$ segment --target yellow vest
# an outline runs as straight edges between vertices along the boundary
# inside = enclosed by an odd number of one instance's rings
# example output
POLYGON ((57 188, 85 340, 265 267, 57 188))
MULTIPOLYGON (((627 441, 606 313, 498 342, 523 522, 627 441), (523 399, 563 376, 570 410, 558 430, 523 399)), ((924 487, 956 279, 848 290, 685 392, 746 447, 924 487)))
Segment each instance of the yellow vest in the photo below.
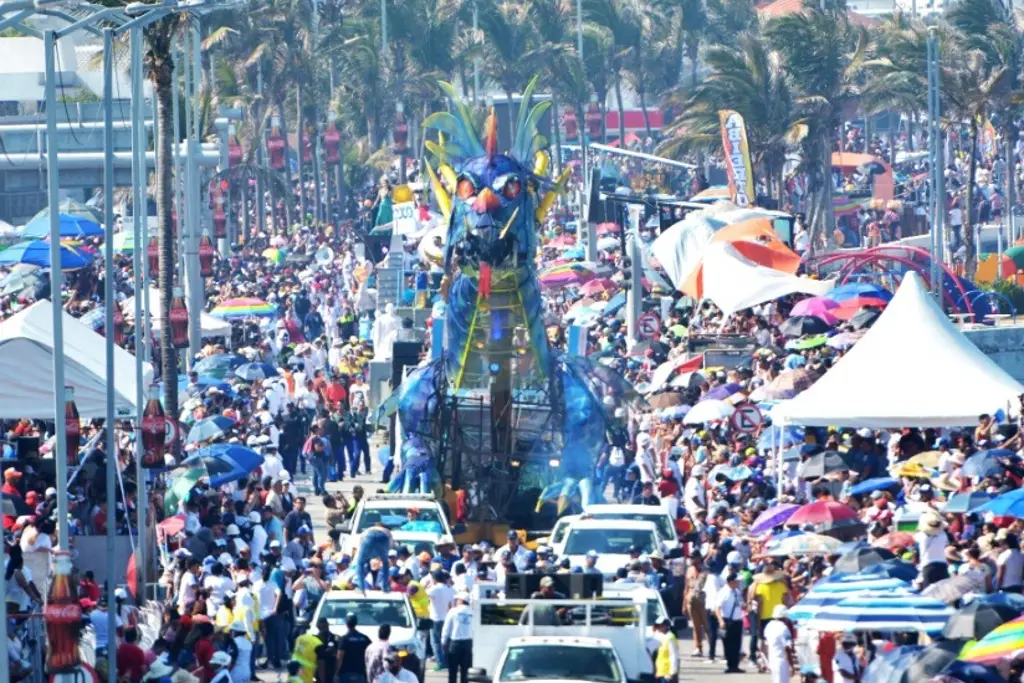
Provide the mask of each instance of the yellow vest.
POLYGON ((671 676, 673 652, 678 652, 678 648, 673 646, 678 642, 676 636, 670 630, 665 636, 656 654, 655 667, 655 679, 667 678, 671 676))
POLYGON ((232 610, 225 605, 222 604, 218 609, 215 616, 215 629, 221 631, 227 631, 230 627, 233 620, 232 610))
POLYGON ((322 643, 319 637, 311 633, 307 633, 297 637, 292 656, 292 660, 299 662, 303 668, 315 668, 316 664, 316 650, 322 643))
POLYGON ((416 581, 410 581, 409 587, 416 586, 418 589, 415 594, 410 594, 409 598, 416 617, 421 619, 429 617, 429 598, 420 583, 416 581))

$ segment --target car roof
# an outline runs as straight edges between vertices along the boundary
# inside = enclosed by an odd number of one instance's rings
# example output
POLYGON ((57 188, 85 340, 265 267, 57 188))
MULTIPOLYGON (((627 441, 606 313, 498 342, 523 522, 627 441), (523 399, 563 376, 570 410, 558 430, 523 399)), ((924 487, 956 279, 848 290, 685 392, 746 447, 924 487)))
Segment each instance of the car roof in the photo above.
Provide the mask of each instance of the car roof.
POLYGON ((405 601, 405 594, 396 592, 386 592, 378 590, 367 591, 365 592, 357 590, 330 590, 323 597, 324 600, 354 600, 358 601, 367 600, 374 600, 405 601))
POLYGON ((381 498, 361 501, 361 505, 370 508, 401 508, 406 510, 410 508, 414 508, 421 509, 426 507, 435 508, 439 507, 438 501, 426 498, 421 499, 397 498, 381 498))
POLYGON ((599 647, 608 648, 613 648, 612 642, 605 638, 601 638, 581 636, 525 636, 512 638, 507 641, 507 647, 537 645, 564 645, 595 648, 599 647))
POLYGON ((657 532, 657 528, 654 522, 643 520, 599 519, 601 520, 591 520, 582 519, 574 521, 570 528, 570 531, 574 529, 617 529, 640 530, 649 530, 657 532))
POLYGON ((582 516, 593 513, 606 513, 637 514, 651 516, 668 516, 669 514, 665 508, 658 506, 645 506, 629 504, 593 504, 586 507, 582 516))

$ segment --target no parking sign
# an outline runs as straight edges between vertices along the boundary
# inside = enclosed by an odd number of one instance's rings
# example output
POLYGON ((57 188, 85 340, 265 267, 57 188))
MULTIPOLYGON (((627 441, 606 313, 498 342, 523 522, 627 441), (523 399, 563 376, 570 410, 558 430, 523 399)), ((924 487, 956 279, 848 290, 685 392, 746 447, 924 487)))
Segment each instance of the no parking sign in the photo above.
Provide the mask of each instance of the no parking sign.
POLYGON ((641 336, 647 339, 657 336, 661 328, 661 324, 659 319, 654 313, 647 313, 640 317, 637 323, 637 328, 641 336))

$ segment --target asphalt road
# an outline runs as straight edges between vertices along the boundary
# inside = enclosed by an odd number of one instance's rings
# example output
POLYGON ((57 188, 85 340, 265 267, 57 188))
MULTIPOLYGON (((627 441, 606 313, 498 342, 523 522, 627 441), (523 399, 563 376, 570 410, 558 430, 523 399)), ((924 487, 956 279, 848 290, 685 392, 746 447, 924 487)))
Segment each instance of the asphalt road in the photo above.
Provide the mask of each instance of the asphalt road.
MULTIPOLYGON (((724 673, 725 664, 719 649, 720 658, 714 663, 689 657, 692 650, 692 642, 688 633, 680 638, 681 659, 679 681, 699 681, 703 683, 724 683, 729 680, 734 683, 739 680, 757 683, 768 683, 770 675, 756 673, 756 668, 744 662, 740 665, 748 672, 742 675, 730 675, 724 673)), ((319 497, 313 495, 311 477, 299 474, 295 476, 296 491, 297 495, 304 495, 307 500, 307 509, 314 523, 314 535, 318 543, 325 539, 328 529, 326 522, 326 510, 319 497)), ((340 492, 349 498, 354 485, 362 485, 368 495, 380 487, 380 472, 378 468, 373 476, 359 476, 355 480, 347 479, 342 482, 328 484, 328 492, 333 493, 340 492)), ((447 683, 447 672, 434 672, 429 665, 425 683, 447 683)), ((278 675, 268 672, 259 672, 262 681, 278 681, 278 675)), ((374 456, 374 467, 380 467, 374 456)))

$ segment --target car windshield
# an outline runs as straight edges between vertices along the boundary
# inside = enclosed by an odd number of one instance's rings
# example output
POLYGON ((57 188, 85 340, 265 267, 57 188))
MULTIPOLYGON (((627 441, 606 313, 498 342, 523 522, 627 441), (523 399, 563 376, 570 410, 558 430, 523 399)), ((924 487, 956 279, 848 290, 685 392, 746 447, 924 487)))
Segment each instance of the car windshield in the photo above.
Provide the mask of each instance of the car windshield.
POLYGON ((410 519, 407 506, 397 507, 367 507, 362 510, 356 532, 360 533, 380 522, 389 529, 397 530, 434 533, 440 535, 444 533, 444 525, 437 508, 424 508, 419 510, 414 519, 410 519))
POLYGON ((404 546, 409 550, 411 557, 416 557, 423 552, 427 552, 432 558, 437 555, 435 544, 429 541, 416 541, 395 539, 396 548, 400 546, 404 546))
POLYGON ((348 599, 328 599, 323 601, 318 618, 326 618, 329 623, 344 623, 347 614, 352 613, 356 615, 360 626, 378 626, 386 623, 395 628, 412 628, 409 611, 404 601, 394 600, 348 599))
POLYGON ((662 513, 649 514, 645 513, 602 512, 590 513, 594 519, 616 519, 628 521, 648 521, 654 523, 661 537, 667 540, 676 540, 676 533, 669 514, 662 513))
POLYGON ((560 543, 564 538, 567 530, 568 530, 571 520, 559 520, 556 524, 551 536, 551 543, 560 543))
POLYGON ((654 531, 646 530, 605 528, 607 529, 574 529, 569 532, 563 554, 570 555, 583 555, 592 549, 601 554, 628 554, 629 548, 633 545, 645 554, 652 552, 656 546, 654 531))
POLYGON ((621 671, 613 651, 607 647, 591 648, 557 645, 553 644, 516 647, 510 647, 499 677, 498 681, 520 681, 534 679, 563 679, 585 681, 592 681, 596 683, 617 683, 622 680, 621 671))

